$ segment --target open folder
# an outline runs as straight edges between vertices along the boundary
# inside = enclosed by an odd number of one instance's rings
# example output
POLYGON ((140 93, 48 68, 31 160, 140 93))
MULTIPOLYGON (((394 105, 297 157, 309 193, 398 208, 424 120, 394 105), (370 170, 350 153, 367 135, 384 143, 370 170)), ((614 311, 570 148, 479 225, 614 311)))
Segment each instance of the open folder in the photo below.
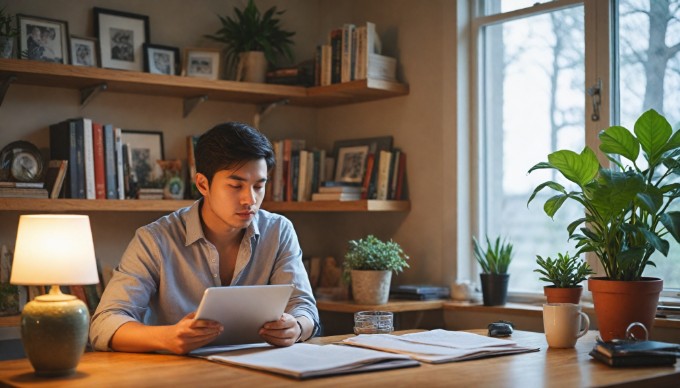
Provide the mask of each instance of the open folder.
POLYGON ((270 346, 265 347, 261 346, 210 355, 198 356, 211 361, 247 367, 280 374, 299 379, 389 369, 419 366, 419 362, 412 359, 409 356, 353 347, 338 345, 318 345, 299 343, 291 346, 281 348, 270 346))
POLYGON ((459 361, 488 357, 537 351, 539 348, 526 347, 518 345, 515 341, 488 337, 466 332, 439 330, 428 331, 408 334, 398 336, 385 334, 381 335, 361 335, 345 339, 342 343, 361 347, 407 355, 419 361, 430 363, 439 363, 459 361))

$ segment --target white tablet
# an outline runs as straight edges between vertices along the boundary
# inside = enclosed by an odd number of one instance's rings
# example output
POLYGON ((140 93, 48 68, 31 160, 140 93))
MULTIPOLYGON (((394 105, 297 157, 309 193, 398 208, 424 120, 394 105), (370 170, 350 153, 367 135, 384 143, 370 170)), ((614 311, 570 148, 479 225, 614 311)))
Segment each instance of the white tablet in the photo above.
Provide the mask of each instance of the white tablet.
POLYGON ((196 319, 203 319, 212 320, 222 323, 224 327, 223 333, 209 345, 231 345, 264 342, 258 333, 264 323, 278 320, 283 313, 294 288, 293 283, 283 285, 234 286, 226 287, 213 287, 206 289, 196 314, 196 319))

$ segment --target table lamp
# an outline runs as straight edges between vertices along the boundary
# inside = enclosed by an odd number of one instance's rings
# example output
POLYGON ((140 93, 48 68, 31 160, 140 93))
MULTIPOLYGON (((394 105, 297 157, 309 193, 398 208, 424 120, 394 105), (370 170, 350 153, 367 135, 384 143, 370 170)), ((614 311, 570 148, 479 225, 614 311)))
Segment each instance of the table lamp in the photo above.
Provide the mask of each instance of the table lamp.
POLYGON ((74 296, 61 293, 59 285, 77 285, 94 284, 99 283, 89 217, 82 215, 20 215, 10 283, 21 285, 51 285, 49 294, 39 296, 25 305, 21 317, 21 337, 26 354, 37 375, 42 376, 62 376, 74 373, 87 342, 89 323, 89 313, 85 304, 74 296))

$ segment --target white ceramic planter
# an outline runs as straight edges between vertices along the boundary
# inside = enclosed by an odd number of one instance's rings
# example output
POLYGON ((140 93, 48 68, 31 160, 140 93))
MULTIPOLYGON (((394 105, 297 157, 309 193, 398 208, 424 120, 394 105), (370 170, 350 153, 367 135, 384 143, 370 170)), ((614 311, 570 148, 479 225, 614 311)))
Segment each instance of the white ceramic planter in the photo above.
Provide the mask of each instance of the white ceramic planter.
POLYGON ((352 270, 351 273, 353 300, 358 304, 378 305, 388 303, 392 271, 387 270, 383 271, 373 270, 352 270))

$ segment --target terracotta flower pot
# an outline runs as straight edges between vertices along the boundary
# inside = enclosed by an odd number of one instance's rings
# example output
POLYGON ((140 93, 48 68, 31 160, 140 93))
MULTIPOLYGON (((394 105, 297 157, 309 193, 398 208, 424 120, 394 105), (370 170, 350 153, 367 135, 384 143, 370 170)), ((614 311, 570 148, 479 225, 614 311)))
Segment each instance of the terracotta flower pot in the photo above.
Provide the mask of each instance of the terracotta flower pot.
MULTIPOLYGON (((624 339, 627 327, 634 322, 640 322, 645 326, 650 334, 652 329, 659 297, 663 287, 663 280, 656 278, 643 278, 639 281, 621 281, 609 280, 603 277, 591 278, 587 281, 589 289, 592 293, 595 311, 597 318, 601 338, 605 341, 610 341, 614 339, 624 339)), ((643 338, 644 334, 637 330, 633 332, 637 338, 643 338)))
POLYGON ((547 299, 547 303, 568 303, 579 304, 583 288, 582 286, 573 287, 565 288, 561 288, 554 286, 544 286, 544 294, 547 299))

